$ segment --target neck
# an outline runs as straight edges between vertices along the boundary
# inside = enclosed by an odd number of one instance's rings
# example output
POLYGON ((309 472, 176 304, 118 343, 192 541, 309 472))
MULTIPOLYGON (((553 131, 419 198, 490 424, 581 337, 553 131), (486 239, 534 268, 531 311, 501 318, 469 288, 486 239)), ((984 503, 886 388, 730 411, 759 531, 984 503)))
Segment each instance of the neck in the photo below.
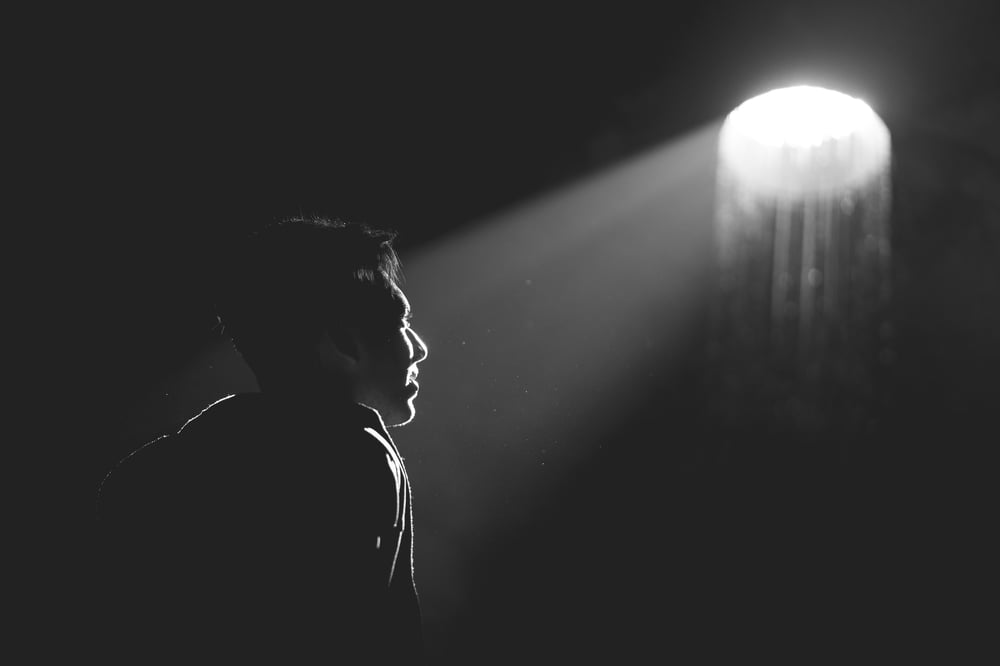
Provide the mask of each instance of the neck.
POLYGON ((258 382, 262 393, 282 400, 300 404, 304 406, 313 404, 327 406, 353 403, 348 387, 341 386, 331 381, 325 381, 320 378, 305 376, 272 376, 265 378, 258 377, 258 382))

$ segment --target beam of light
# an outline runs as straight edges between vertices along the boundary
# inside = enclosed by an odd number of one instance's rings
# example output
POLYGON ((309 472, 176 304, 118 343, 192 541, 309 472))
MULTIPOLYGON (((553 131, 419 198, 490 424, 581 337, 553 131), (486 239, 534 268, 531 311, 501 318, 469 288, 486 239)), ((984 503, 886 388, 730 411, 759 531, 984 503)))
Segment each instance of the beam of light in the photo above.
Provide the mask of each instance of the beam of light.
MULTIPOLYGON (((613 448, 616 459, 645 460, 650 446, 670 446, 670 435, 655 443, 630 440, 614 428, 636 407, 662 414, 664 433, 670 433, 673 405, 656 402, 653 387, 689 349, 689 338, 707 298, 712 262, 712 221, 716 123, 564 188, 507 210, 404 258, 407 291, 415 312, 414 325, 431 347, 415 421, 398 433, 421 509, 421 529, 416 548, 423 597, 432 614, 425 618, 430 640, 437 621, 461 610, 466 568, 476 561, 471 550, 516 527, 546 503, 579 469, 613 448)), ((478 571, 470 580, 491 575, 478 571)))
POLYGON ((892 357, 887 338, 892 331, 886 316, 889 294, 890 135, 885 125, 864 102, 830 90, 801 86, 773 91, 747 101, 729 115, 720 131, 715 223, 720 273, 720 289, 714 346, 732 392, 729 402, 744 407, 736 421, 746 423, 749 410, 770 414, 783 409, 818 432, 827 427, 832 416, 820 404, 827 398, 805 395, 838 386, 842 397, 872 393, 872 368, 892 357))

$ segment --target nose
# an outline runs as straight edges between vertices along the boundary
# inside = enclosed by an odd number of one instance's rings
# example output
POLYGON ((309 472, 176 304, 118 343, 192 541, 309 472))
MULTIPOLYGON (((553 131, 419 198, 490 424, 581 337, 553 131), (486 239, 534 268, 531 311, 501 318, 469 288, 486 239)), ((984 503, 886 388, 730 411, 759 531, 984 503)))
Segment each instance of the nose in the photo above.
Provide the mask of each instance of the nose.
POLYGON ((411 335, 414 346, 414 358, 413 363, 416 364, 422 362, 428 355, 428 349, 425 343, 415 331, 409 328, 407 332, 411 335))

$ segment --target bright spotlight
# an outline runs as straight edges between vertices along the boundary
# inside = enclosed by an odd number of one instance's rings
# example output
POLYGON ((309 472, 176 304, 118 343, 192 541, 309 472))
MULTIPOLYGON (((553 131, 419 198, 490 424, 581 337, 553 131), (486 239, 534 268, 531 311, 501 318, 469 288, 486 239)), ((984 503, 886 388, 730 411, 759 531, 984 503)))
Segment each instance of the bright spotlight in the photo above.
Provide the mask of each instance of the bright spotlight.
POLYGON ((891 327, 885 319, 890 291, 890 137, 887 127, 865 102, 838 92, 812 86, 797 86, 767 92, 740 105, 726 118, 719 135, 715 222, 720 286, 713 345, 733 403, 755 410, 785 414, 782 418, 812 423, 817 432, 829 432, 831 423, 847 423, 848 416, 825 412, 839 400, 860 406, 873 390, 873 368, 891 360, 891 327))
POLYGON ((862 182, 886 166, 890 153, 889 132, 884 124, 865 102, 836 91, 810 86, 796 86, 771 91, 744 102, 728 116, 721 132, 719 147, 720 158, 735 175, 757 189, 787 192, 791 194, 850 186, 862 182))

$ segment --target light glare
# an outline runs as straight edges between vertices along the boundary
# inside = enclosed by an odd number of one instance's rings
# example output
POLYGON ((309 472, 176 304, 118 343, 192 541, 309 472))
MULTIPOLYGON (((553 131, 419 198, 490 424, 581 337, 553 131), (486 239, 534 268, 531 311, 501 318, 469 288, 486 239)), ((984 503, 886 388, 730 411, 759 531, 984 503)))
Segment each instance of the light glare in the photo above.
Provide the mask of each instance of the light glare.
POLYGON ((738 179, 757 190, 799 194, 854 186, 882 170, 888 162, 890 151, 889 133, 884 124, 865 102, 839 92, 812 86, 796 86, 771 91, 746 101, 729 114, 720 134, 719 154, 722 165, 738 179))
POLYGON ((818 146, 825 141, 844 138, 872 121, 873 112, 870 107, 862 100, 834 91, 812 86, 795 86, 771 91, 746 101, 731 114, 729 121, 738 125, 740 131, 765 145, 818 146))

